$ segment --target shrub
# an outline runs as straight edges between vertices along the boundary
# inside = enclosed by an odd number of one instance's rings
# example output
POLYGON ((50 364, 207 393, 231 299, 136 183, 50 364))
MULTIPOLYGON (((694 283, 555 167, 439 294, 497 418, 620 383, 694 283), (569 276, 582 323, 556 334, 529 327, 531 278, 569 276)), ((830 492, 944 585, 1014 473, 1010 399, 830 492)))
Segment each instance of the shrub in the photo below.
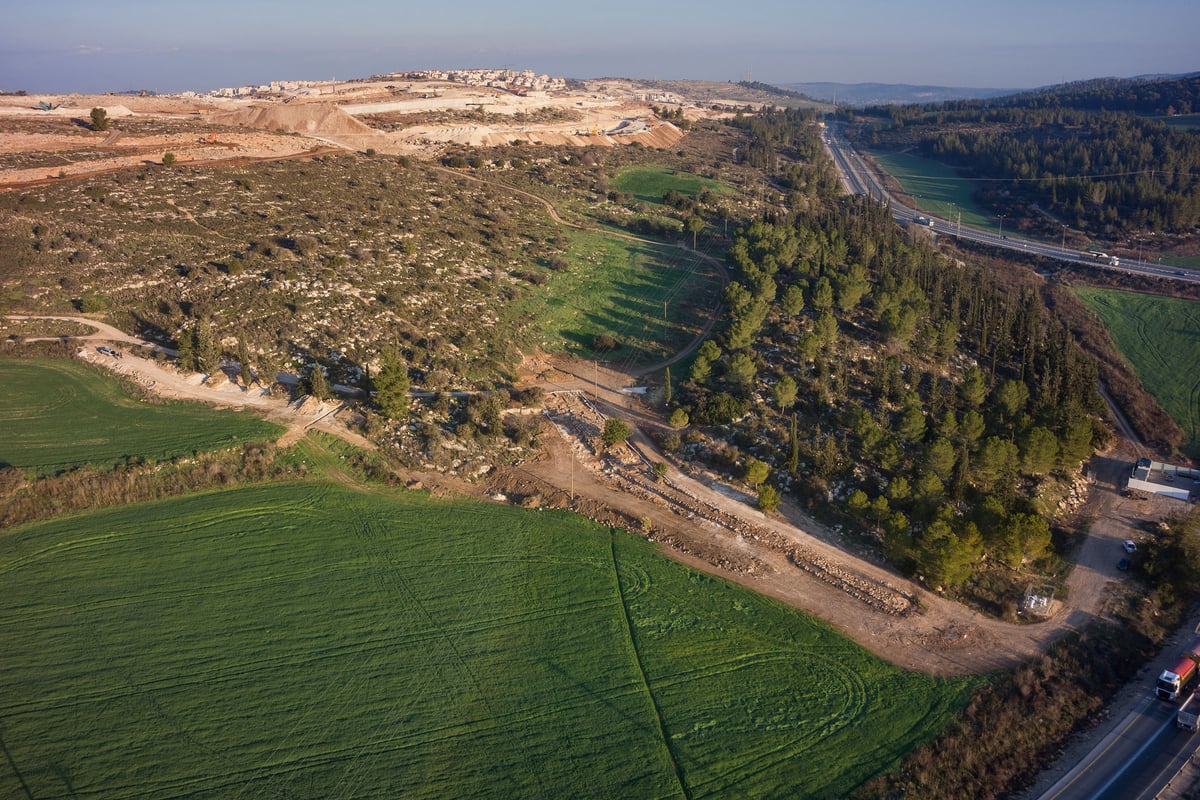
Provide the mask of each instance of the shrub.
POLYGON ((619 418, 613 417, 606 420, 602 434, 602 440, 606 446, 611 446, 627 440, 630 435, 631 431, 627 423, 619 418))
POLYGON ((100 294, 93 294, 82 297, 79 301, 79 308, 82 313, 96 313, 105 311, 111 307, 111 300, 106 295, 100 294))

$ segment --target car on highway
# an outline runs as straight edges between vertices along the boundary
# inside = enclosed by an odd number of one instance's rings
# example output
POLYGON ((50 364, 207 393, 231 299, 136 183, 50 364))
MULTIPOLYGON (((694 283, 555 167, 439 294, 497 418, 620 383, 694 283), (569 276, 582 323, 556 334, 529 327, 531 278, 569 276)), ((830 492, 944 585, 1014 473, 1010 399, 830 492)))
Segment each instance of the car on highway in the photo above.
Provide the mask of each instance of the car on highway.
POLYGON ((1132 540, 1125 540, 1122 545, 1126 553, 1132 554, 1136 552, 1137 548, 1136 543, 1132 540))

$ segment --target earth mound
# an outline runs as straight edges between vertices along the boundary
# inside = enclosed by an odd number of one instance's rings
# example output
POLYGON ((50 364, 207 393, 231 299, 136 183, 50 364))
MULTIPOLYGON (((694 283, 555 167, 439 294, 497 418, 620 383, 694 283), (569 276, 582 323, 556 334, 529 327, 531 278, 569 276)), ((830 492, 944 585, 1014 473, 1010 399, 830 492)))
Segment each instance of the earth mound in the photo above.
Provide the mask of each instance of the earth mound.
POLYGON ((212 121, 219 124, 250 127, 269 130, 281 130, 306 134, 366 134, 375 133, 374 129, 356 119, 338 106, 328 103, 306 104, 276 104, 251 106, 240 110, 212 116, 212 121))

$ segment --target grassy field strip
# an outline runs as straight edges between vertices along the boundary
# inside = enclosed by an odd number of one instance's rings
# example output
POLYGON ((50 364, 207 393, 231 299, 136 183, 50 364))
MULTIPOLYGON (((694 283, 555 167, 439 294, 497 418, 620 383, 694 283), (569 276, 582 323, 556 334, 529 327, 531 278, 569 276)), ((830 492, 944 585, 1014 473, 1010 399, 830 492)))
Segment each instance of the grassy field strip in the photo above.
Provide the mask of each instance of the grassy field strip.
POLYGON ((1124 358, 1129 362, 1147 389, 1181 427, 1189 439, 1183 448, 1194 454, 1200 451, 1200 375, 1194 367, 1200 362, 1200 303, 1183 299, 1077 286, 1075 293, 1103 322, 1124 358))
POLYGON ((714 272, 699 259, 671 246, 649 244, 591 232, 572 234, 573 243, 567 257, 572 266, 565 272, 551 272, 544 291, 525 293, 514 300, 504 312, 514 319, 526 317, 539 320, 537 339, 523 343, 557 351, 567 344, 579 351, 590 352, 594 336, 603 333, 613 334, 624 344, 619 354, 630 363, 649 363, 668 356, 690 341, 697 331, 696 320, 704 317, 715 300, 720 281, 714 272), (667 303, 667 319, 663 319, 663 302, 667 303))
POLYGON ((615 178, 613 184, 618 191, 631 194, 638 200, 642 202, 661 204, 665 194, 672 190, 689 197, 696 197, 701 191, 706 189, 720 195, 730 194, 732 190, 722 182, 686 172, 681 172, 665 166, 647 165, 640 165, 622 169, 615 178))
POLYGON ((0 758, 0 796, 256 798, 262 796, 648 796, 735 797, 780 794, 838 798, 934 733, 965 699, 971 681, 939 681, 889 668, 812 620, 734 586, 705 578, 657 555, 653 545, 564 514, 352 489, 313 481, 242 487, 11 528, 0 539, 5 588, 0 606, 0 723, 12 763, 0 758))
MULTIPOLYGON (((910 739, 926 728, 930 699, 911 706, 902 698, 912 690, 839 650, 839 637, 814 620, 799 628, 775 625, 768 602, 753 596, 740 596, 700 575, 658 575, 654 589, 629 607, 650 682, 656 688, 692 797, 789 794, 789 786, 822 786, 812 797, 842 797, 855 785, 852 751, 869 750, 878 767, 899 762, 910 739), (742 687, 735 697, 698 696, 694 687, 711 681, 742 687), (725 731, 739 730, 737 749, 731 749, 725 731), (876 725, 888 718, 886 734, 876 725), (686 602, 698 596, 706 597, 703 603, 686 602)), ((943 714, 962 698, 934 711, 943 714)), ((631 549, 639 543, 621 543, 631 549)))
POLYGON ((135 399, 119 381, 97 369, 78 362, 47 359, 0 359, 0 384, 6 388, 0 395, 0 462, 38 474, 51 474, 84 462, 99 466, 115 465, 129 458, 166 459, 224 447, 240 442, 277 438, 284 429, 246 413, 214 410, 196 403, 150 404, 135 399))
POLYGON ((872 150, 868 153, 891 175, 902 185, 904 191, 916 199, 920 208, 928 213, 953 221, 957 221, 957 212, 961 212, 961 223, 987 229, 997 229, 999 220, 978 206, 973 199, 974 184, 949 167, 939 162, 908 153, 899 153, 891 151, 872 150))

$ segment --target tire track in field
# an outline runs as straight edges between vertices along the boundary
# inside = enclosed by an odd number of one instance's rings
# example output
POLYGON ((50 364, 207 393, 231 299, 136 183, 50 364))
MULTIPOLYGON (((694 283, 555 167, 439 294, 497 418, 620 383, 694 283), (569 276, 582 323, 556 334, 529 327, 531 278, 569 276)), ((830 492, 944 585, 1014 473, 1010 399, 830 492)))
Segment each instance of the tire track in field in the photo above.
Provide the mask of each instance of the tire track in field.
MULTIPOLYGON (((794 737, 778 744, 762 749, 721 773, 710 778, 695 786, 695 790, 704 789, 703 794, 719 793, 725 796, 739 796, 733 790, 743 783, 794 759, 803 758, 813 745, 836 734, 857 722, 866 710, 867 691, 865 682, 860 673, 846 670, 840 659, 831 656, 824 658, 810 653, 805 657, 823 663, 823 668, 813 667, 813 673, 838 684, 840 692, 822 684, 819 695, 845 698, 840 704, 831 705, 823 719, 799 719, 794 728, 794 737)), ((800 658, 800 653, 792 653, 793 658, 800 658)))
MULTIPOLYGON (((718 774, 690 786, 695 794, 723 793, 727 795, 740 784, 791 759, 802 757, 815 743, 834 735, 859 721, 865 712, 868 694, 865 681, 858 672, 846 672, 839 655, 826 656, 809 650, 802 654, 794 650, 773 650, 741 655, 711 665, 673 674, 670 678, 657 680, 655 685, 677 687, 697 681, 779 663, 800 660, 804 663, 819 662, 807 671, 823 679, 823 683, 809 694, 819 698, 837 698, 841 701, 830 703, 819 718, 805 717, 794 721, 791 738, 756 753, 718 774), (830 680, 837 684, 836 689, 827 685, 830 680)), ((781 693, 778 700, 780 710, 787 707, 781 693)), ((804 697, 797 697, 794 703, 804 703, 804 697)))
MULTIPOLYGON (((439 659, 433 666, 431 680, 440 679, 443 684, 449 683, 447 676, 441 675, 441 668, 448 660, 465 679, 465 683, 471 687, 478 703, 486 712, 487 719, 495 720, 502 716, 494 706, 467 658, 463 656, 450 630, 441 625, 404 576, 405 566, 390 553, 386 544, 382 542, 373 521, 360 514, 355 521, 354 528, 361 549, 376 565, 374 576, 383 588, 399 599, 407 601, 401 606, 413 609, 424 621, 428 630, 432 632, 430 644, 441 644, 445 653, 449 654, 449 660, 439 659)), ((406 725, 403 715, 396 714, 397 721, 385 735, 382 731, 374 741, 390 738, 395 735, 396 730, 406 725)), ((544 796, 546 788, 538 771, 533 770, 544 796)), ((468 723, 472 731, 479 726, 480 720, 468 723)), ((434 647, 427 654, 434 657, 434 647)), ((357 796, 352 790, 350 796, 357 796)))
POLYGON ((612 571, 616 594, 622 614, 624 636, 632 657, 632 666, 636 668, 653 715, 657 723, 660 738, 664 748, 667 760, 673 769, 676 778, 680 796, 690 800, 691 795, 687 788, 680 764, 675 752, 658 704, 648 678, 634 637, 633 626, 623 588, 616 552, 616 532, 610 528, 609 533, 612 571))

